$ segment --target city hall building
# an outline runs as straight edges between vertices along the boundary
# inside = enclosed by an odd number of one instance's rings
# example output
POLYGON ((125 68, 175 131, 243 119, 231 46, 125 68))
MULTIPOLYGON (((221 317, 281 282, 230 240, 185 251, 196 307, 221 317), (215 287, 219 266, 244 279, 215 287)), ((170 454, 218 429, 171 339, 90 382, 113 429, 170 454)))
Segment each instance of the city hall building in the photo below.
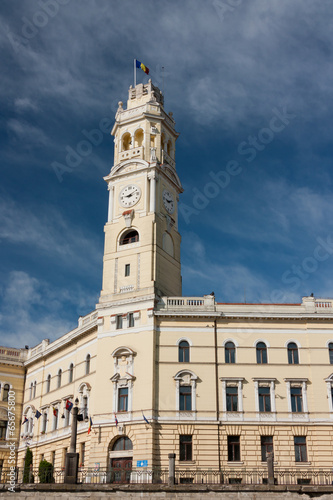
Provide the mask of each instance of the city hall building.
POLYGON ((65 406, 77 399, 82 421, 78 422, 77 443, 81 467, 123 467, 130 470, 138 465, 153 467, 167 466, 169 453, 176 453, 176 468, 189 469, 253 468, 265 465, 268 452, 274 451, 274 464, 285 467, 333 466, 333 300, 304 297, 300 304, 243 304, 217 303, 214 296, 182 297, 180 250, 181 237, 178 230, 178 200, 183 190, 175 161, 175 146, 178 135, 172 113, 165 113, 162 92, 150 82, 130 87, 127 106, 119 102, 112 134, 114 138, 114 165, 105 179, 109 193, 108 217, 105 226, 105 243, 102 292, 95 310, 80 319, 76 328, 52 342, 45 340, 27 351, 27 357, 23 362, 26 374, 18 467, 23 465, 27 445, 32 450, 34 468, 43 457, 59 468, 63 467, 70 442, 72 414, 65 406), (93 424, 88 434, 90 418, 93 424))

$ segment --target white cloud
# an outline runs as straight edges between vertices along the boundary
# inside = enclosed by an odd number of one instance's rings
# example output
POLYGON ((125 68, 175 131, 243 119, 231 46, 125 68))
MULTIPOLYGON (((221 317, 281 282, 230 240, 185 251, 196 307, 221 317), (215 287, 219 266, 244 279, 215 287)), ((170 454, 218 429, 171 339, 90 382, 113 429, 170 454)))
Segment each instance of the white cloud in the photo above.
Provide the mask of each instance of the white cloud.
POLYGON ((23 113, 27 111, 35 111, 35 112, 39 110, 38 106, 29 98, 27 97, 23 97, 25 98, 16 98, 14 102, 14 104, 15 108, 18 113, 23 113))
POLYGON ((54 257, 61 258, 61 265, 70 266, 74 265, 84 267, 86 275, 94 272, 102 257, 102 249, 99 248, 94 238, 88 233, 87 229, 76 225, 63 217, 62 213, 51 206, 40 206, 36 207, 36 211, 21 207, 12 200, 0 198, 0 240, 16 245, 29 245, 42 254, 46 255, 51 259, 54 257))
POLYGON ((12 271, 8 276, 2 290, 2 302, 0 312, 0 341, 2 345, 22 347, 24 345, 34 346, 44 338, 54 339, 64 334, 77 326, 76 319, 72 322, 68 311, 73 310, 78 314, 86 313, 93 309, 97 297, 84 291, 78 286, 70 286, 65 289, 55 288, 43 280, 39 280, 25 272, 19 271, 12 271))

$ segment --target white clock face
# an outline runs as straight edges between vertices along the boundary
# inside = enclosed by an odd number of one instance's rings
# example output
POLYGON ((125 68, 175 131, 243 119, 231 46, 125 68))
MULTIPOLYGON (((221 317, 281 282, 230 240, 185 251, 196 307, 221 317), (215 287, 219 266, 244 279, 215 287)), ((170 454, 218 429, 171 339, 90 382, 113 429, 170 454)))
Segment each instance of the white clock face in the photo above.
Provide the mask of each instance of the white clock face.
POLYGON ((163 203, 168 213, 173 213, 175 209, 175 204, 173 195, 167 190, 164 190, 162 195, 163 203))
POLYGON ((131 184, 122 189, 119 196, 120 204, 124 207, 131 207, 135 205, 139 200, 141 196, 141 189, 137 186, 133 184, 131 184))

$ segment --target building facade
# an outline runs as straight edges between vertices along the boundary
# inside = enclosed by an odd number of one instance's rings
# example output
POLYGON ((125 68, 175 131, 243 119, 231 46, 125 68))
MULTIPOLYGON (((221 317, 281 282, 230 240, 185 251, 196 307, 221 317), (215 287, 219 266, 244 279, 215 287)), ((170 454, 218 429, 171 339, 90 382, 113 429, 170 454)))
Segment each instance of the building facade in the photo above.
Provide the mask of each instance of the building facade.
POLYGON ((2 469, 8 469, 12 465, 16 465, 17 455, 17 450, 19 442, 21 426, 21 419, 23 403, 25 376, 25 371, 24 362, 29 352, 25 349, 20 349, 0 347, 0 482, 2 477, 1 473, 2 469))
POLYGON ((176 169, 175 146, 178 135, 172 113, 165 113, 162 92, 150 82, 130 87, 126 110, 119 101, 112 134, 114 138, 114 164, 106 180, 109 192, 108 220, 106 224, 102 291, 95 311, 79 319, 78 327, 51 343, 47 340, 27 352, 23 413, 18 465, 23 465, 27 441, 33 453, 34 467, 43 457, 59 468, 64 466, 71 435, 71 412, 65 408, 78 397, 82 421, 78 423, 78 448, 81 467, 122 467, 130 469, 140 463, 152 467, 167 466, 169 453, 176 453, 176 468, 259 467, 267 461, 267 453, 274 450, 275 462, 282 466, 332 466, 333 459, 333 301, 306 297, 298 304, 219 304, 213 294, 202 297, 181 297, 180 235, 178 229, 178 203, 182 188, 176 169), (94 424, 88 434, 90 416, 94 424))

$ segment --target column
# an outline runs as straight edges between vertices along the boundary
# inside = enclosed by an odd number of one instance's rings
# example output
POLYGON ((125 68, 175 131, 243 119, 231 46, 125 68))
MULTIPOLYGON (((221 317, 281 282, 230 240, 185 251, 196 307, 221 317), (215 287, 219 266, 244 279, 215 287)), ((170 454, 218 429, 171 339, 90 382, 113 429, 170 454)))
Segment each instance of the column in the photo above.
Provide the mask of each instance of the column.
POLYGON ((329 411, 332 412, 333 410, 332 392, 331 391, 332 384, 331 380, 327 381, 326 382, 327 390, 327 394, 329 406, 329 411))
POLYGON ((196 410, 196 380, 191 380, 192 391, 192 411, 195 412, 196 410))
POLYGON ((288 407, 288 411, 290 414, 292 410, 291 405, 291 386, 290 381, 288 381, 286 382, 287 386, 287 399, 288 407))
POLYGON ((108 213, 108 222, 112 222, 113 216, 113 210, 114 192, 114 187, 110 182, 108 185, 109 194, 108 213))
POLYGON ((156 172, 149 172, 148 177, 150 181, 150 191, 149 210, 151 212, 155 212, 156 208, 156 185, 158 178, 156 172))
POLYGON ((176 379, 176 411, 179 412, 179 391, 180 383, 179 379, 176 379))
POLYGON ((307 392, 307 384, 304 380, 304 382, 302 382, 302 386, 303 404, 303 412, 306 413, 308 412, 307 392))
POLYGON ((243 412, 243 395, 242 384, 242 380, 239 380, 238 383, 238 390, 239 404, 238 406, 239 410, 237 411, 242 412, 243 412))
POLYGON ((275 393, 275 381, 271 381, 270 384, 270 390, 271 406, 271 410, 272 412, 276 412, 276 408, 275 393))
POLYGON ((223 412, 225 412, 227 411, 226 404, 226 381, 224 380, 222 380, 222 393, 223 397, 222 402, 222 406, 223 412))
POLYGON ((256 412, 259 412, 259 383, 256 379, 254 386, 255 384, 255 406, 256 412))

